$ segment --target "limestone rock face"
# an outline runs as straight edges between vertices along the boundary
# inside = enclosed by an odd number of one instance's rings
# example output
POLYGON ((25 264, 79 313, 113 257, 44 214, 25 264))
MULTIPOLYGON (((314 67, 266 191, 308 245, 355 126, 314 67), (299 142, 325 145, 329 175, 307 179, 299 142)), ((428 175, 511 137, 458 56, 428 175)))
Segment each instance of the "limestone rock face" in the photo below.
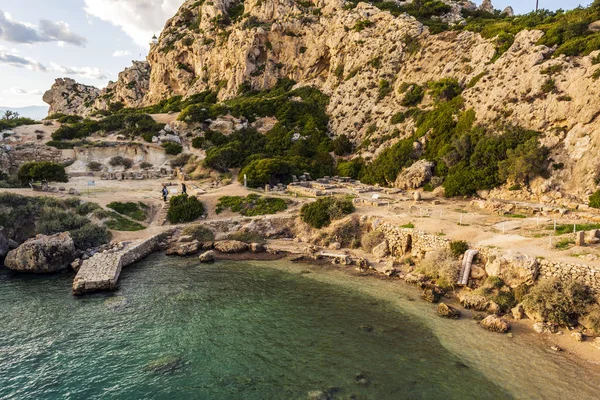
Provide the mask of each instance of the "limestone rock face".
POLYGON ((61 271, 67 269, 75 257, 75 248, 73 240, 68 232, 50 236, 40 235, 28 240, 17 248, 9 252, 5 260, 5 266, 10 269, 21 272, 40 273, 51 273, 61 271))
POLYGON ((504 333, 508 332, 510 329, 510 325, 507 321, 502 318, 495 315, 489 315, 480 322, 480 325, 484 328, 493 332, 504 333))
POLYGON ((502 14, 506 14, 505 15, 510 17, 514 16, 514 10, 511 6, 507 6, 502 12, 502 14))
MULTIPOLYGON (((550 190, 585 199, 595 190, 596 149, 600 144, 600 124, 596 100, 600 95, 600 88, 593 77, 597 67, 592 61, 598 51, 585 56, 551 57, 556 49, 536 44, 545 33, 538 31, 519 31, 510 49, 495 59, 495 42, 474 32, 447 31, 435 35, 413 17, 403 14, 396 17, 364 2, 353 9, 345 9, 343 0, 316 0, 312 3, 287 0, 248 0, 243 3, 243 17, 227 22, 229 10, 235 3, 231 0, 202 1, 186 0, 173 18, 168 21, 157 44, 151 48, 146 64, 136 64, 119 76, 119 81, 103 91, 76 83, 69 79, 60 79, 43 98, 51 105, 50 111, 89 115, 93 109, 107 106, 108 101, 122 101, 126 106, 151 105, 175 95, 189 96, 207 90, 218 90, 220 101, 236 97, 242 84, 253 89, 271 88, 280 78, 290 78, 297 82, 297 87, 314 86, 330 97, 327 108, 332 135, 346 134, 356 145, 366 142, 361 151, 365 158, 375 157, 400 139, 409 137, 415 133, 415 122, 411 117, 397 124, 390 123, 393 115, 407 111, 402 105, 404 94, 398 90, 402 84, 413 83, 421 85, 444 78, 455 78, 464 88, 465 109, 474 109, 478 124, 493 127, 499 119, 505 124, 543 132, 541 142, 550 149, 553 161, 564 164, 564 168, 551 172, 550 178, 531 183, 532 193, 518 193, 536 200, 550 190), (393 91, 379 99, 378 82, 386 80, 393 91), (545 94, 543 86, 549 77, 555 82, 556 90, 545 94), (366 20, 371 23, 364 29, 354 29, 357 23, 366 20), (554 72, 551 77, 546 73, 551 66, 554 72)), ((475 9, 471 2, 446 0, 453 10, 441 19, 452 24, 461 22, 459 8, 475 9)), ((494 11, 490 0, 485 0, 480 9, 494 11)), ((420 107, 426 109, 434 103, 426 96, 420 107)), ((594 31, 600 28, 597 20, 589 26, 594 31)), ((505 190, 500 198, 517 194, 505 190)))
POLYGON ((491 13, 495 12, 494 11, 494 7, 491 1, 492 0, 483 0, 482 4, 480 5, 479 10, 484 11, 491 13))
POLYGON ((426 160, 419 160, 410 167, 403 170, 398 176, 394 185, 394 187, 405 190, 413 190, 421 187, 431 179, 434 166, 434 163, 426 160))
POLYGON ((43 101, 49 104, 49 115, 56 113, 73 114, 87 116, 91 114, 93 110, 92 106, 100 94, 100 90, 92 86, 81 84, 70 78, 58 78, 50 89, 43 96, 43 101))
POLYGON ((95 108, 99 110, 104 110, 108 109, 110 103, 123 103, 125 107, 137 108, 143 106, 144 98, 149 88, 149 82, 151 67, 147 61, 133 61, 133 65, 120 73, 116 82, 110 82, 106 88, 102 89, 99 96, 95 102, 95 108))
POLYGON ((486 273, 490 276, 498 276, 508 285, 513 288, 517 287, 522 284, 533 284, 539 272, 539 267, 536 259, 529 256, 518 253, 505 253, 490 256, 485 268, 486 273))

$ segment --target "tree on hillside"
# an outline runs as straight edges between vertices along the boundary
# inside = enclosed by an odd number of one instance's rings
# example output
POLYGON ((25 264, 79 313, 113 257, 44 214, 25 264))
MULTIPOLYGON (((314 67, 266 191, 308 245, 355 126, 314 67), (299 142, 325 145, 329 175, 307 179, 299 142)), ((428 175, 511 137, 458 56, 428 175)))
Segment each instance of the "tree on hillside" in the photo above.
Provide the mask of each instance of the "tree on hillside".
POLYGON ((61 164, 50 162, 30 162, 22 165, 18 172, 18 179, 23 183, 43 181, 48 182, 68 182, 68 178, 65 169, 61 164))

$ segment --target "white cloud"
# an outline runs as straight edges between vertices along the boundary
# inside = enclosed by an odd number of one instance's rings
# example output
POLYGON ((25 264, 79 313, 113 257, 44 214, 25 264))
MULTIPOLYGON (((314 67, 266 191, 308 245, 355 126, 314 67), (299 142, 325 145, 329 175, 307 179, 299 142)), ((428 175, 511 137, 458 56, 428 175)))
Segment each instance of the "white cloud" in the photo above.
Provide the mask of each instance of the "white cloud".
POLYGON ((125 50, 118 50, 113 53, 113 57, 123 57, 131 55, 131 53, 129 51, 125 50))
POLYGON ((20 68, 25 68, 33 71, 46 72, 56 72, 65 75, 74 75, 92 79, 102 80, 107 78, 107 74, 98 68, 92 67, 75 67, 60 65, 52 62, 48 67, 39 62, 28 57, 22 57, 18 55, 0 51, 0 64, 4 64, 20 68))
POLYGON ((119 27, 141 47, 148 47, 150 39, 154 34, 158 35, 163 28, 166 21, 174 15, 183 2, 183 0, 84 0, 85 5, 84 10, 89 14, 119 27))
POLYGON ((86 45, 88 39, 71 31, 67 23, 60 21, 56 22, 44 19, 39 21, 39 27, 23 22, 14 20, 9 14, 0 10, 0 39, 10 42, 29 44, 44 42, 52 42, 67 43, 82 47, 86 45))
POLYGON ((21 88, 15 87, 6 90, 2 92, 4 93, 16 95, 43 95, 44 91, 37 89, 29 90, 21 88))

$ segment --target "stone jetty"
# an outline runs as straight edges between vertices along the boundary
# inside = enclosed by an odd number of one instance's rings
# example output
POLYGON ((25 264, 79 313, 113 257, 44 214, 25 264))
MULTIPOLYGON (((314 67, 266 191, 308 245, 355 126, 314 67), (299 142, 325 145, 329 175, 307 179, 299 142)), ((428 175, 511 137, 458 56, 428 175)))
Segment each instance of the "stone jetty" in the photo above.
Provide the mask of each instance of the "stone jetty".
POLYGON ((157 235, 145 240, 127 243, 123 243, 119 248, 109 250, 96 254, 83 262, 73 282, 72 291, 74 295, 80 295, 97 291, 115 290, 117 286, 118 281, 122 268, 132 264, 144 258, 153 252, 158 248, 159 239, 161 235, 157 235))

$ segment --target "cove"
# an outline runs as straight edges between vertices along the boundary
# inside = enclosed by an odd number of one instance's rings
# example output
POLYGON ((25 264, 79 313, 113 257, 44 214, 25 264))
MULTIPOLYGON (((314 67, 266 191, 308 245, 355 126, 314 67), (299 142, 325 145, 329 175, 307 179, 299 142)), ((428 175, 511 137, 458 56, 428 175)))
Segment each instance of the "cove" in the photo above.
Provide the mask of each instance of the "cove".
MULTIPOLYGON (((307 399, 310 392, 321 391, 337 399, 476 399, 537 398, 524 393, 520 396, 510 392, 510 382, 495 382, 483 373, 464 355, 456 355, 443 344, 434 328, 425 323, 419 310, 406 311, 391 302, 354 290, 351 286, 321 279, 311 279, 305 274, 288 270, 285 261, 278 261, 280 268, 265 267, 266 262, 223 261, 209 266, 198 264, 196 260, 154 255, 123 272, 118 292, 74 298, 70 294, 71 276, 65 274, 45 277, 17 275, 2 269, 0 274, 0 398, 15 399, 97 399, 106 398, 129 399, 307 399)), ((505 369, 512 360, 497 360, 505 369)))

